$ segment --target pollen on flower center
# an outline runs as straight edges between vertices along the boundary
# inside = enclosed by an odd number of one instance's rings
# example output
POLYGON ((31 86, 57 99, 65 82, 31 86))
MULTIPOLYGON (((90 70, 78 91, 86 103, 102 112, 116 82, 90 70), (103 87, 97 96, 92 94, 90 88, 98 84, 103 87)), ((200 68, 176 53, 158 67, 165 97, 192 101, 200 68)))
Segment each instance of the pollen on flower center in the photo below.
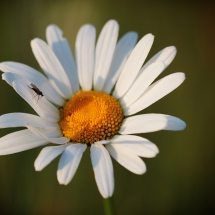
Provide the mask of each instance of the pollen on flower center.
POLYGON ((109 139, 119 131, 123 117, 123 112, 121 107, 118 101, 113 97, 103 92, 93 91, 79 91, 69 100, 65 103, 64 107, 60 109, 61 116, 61 120, 60 125, 64 136, 71 139, 71 141, 76 142, 91 144, 97 141, 101 140, 105 140, 109 139))

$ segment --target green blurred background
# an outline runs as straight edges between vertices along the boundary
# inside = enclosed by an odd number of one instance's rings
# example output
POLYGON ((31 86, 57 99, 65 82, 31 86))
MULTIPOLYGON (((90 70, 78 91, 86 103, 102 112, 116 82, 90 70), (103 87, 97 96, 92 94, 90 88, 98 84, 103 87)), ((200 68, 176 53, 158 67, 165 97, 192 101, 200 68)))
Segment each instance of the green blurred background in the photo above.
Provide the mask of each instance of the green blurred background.
MULTIPOLYGON (((215 213, 215 155, 214 126, 215 114, 214 110, 215 80, 215 4, 208 1, 131 1, 85 0, 67 1, 59 0, 51 1, 33 0, 1 1, 0 34, 0 61, 15 61, 24 63, 40 70, 30 48, 30 40, 36 37, 45 39, 45 30, 47 25, 55 23, 64 31, 64 35, 70 43, 73 50, 77 31, 84 23, 91 23, 97 28, 97 36, 103 25, 110 19, 116 19, 120 25, 120 37, 127 32, 132 30, 138 32, 140 38, 149 32, 155 35, 155 41, 149 55, 148 59, 166 46, 175 45, 178 50, 176 58, 161 76, 180 71, 185 72, 187 79, 178 89, 146 109, 143 113, 162 113, 176 116, 184 120, 187 124, 186 130, 179 132, 164 131, 143 135, 157 144, 161 152, 155 159, 144 159, 147 165, 147 173, 141 176, 134 175, 114 161, 115 183, 114 203, 117 215, 132 214, 210 214, 215 213)), ((64 215, 71 214, 103 214, 103 203, 95 182, 90 160, 89 149, 85 152, 82 161, 74 178, 68 186, 59 186, 56 177, 58 158, 41 172, 35 172, 33 162, 42 148, 37 148, 26 152, 0 157, 0 214, 64 215)), ((0 89, 1 100, 0 115, 11 112, 25 112, 34 113, 31 107, 20 97, 14 91, 7 83, 1 80, 0 89)), ((0 129, 0 136, 3 136, 18 129, 0 129)))

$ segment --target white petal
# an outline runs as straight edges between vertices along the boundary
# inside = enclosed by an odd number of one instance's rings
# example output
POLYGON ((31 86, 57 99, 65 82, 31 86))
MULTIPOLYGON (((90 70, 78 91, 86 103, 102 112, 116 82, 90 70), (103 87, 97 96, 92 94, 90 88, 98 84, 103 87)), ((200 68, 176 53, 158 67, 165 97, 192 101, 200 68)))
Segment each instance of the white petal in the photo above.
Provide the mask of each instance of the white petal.
POLYGON ((113 95, 115 98, 119 98, 123 96, 127 91, 130 87, 134 81, 136 77, 150 50, 154 39, 154 37, 152 34, 148 34, 142 38, 137 44, 131 53, 128 59, 125 64, 117 82, 116 85, 113 95))
POLYGON ((80 83, 82 90, 91 90, 92 88, 92 81, 94 68, 95 48, 95 42, 96 32, 94 26, 90 25, 85 25, 80 28, 80 29, 77 35, 76 42, 76 56, 77 66, 80 83))
POLYGON ((99 144, 94 144, 92 145, 91 146, 91 159, 94 172, 97 185, 100 192, 104 199, 112 196, 114 189, 114 178, 113 167, 111 159, 109 154, 103 145, 99 144))
POLYGON ((144 92, 149 86, 160 74, 165 68, 165 64, 161 61, 157 61, 159 62, 156 62, 147 67, 141 75, 136 80, 128 91, 120 100, 121 105, 127 107, 128 107, 136 101, 144 92))
POLYGON ((27 150, 44 145, 48 144, 49 143, 45 140, 40 138, 27 129, 28 130, 23 130, 12 133, 0 138, 0 155, 4 155, 11 154, 27 150))
POLYGON ((130 135, 117 135, 112 138, 111 141, 111 145, 113 145, 120 149, 127 151, 128 153, 132 153, 142 157, 146 157, 149 158, 154 157, 158 154, 159 150, 158 150, 157 146, 148 140, 144 138, 138 136, 130 135))
POLYGON ((96 47, 96 58, 95 62, 94 83, 94 89, 99 91, 102 90, 105 83, 106 78, 108 74, 113 56, 113 55, 116 45, 118 34, 119 27, 117 22, 115 20, 111 20, 106 23, 101 32, 99 36, 98 41, 96 47))
POLYGON ((168 121, 166 127, 165 126, 164 130, 168 130, 177 131, 184 130, 186 127, 186 123, 180 119, 176 117, 168 115, 165 115, 165 117, 166 117, 168 121))
POLYGON ((59 61, 53 52, 50 48, 45 42, 38 38, 31 41, 31 46, 34 54, 37 60, 44 72, 47 76, 52 84, 64 98, 68 99, 71 97, 72 93, 72 89, 67 75, 59 61))
POLYGON ((70 84, 72 88, 73 93, 76 93, 79 89, 79 82, 76 67, 72 53, 68 41, 62 36, 63 34, 62 30, 58 27, 55 25, 51 25, 47 27, 46 31, 46 35, 47 41, 49 45, 57 57, 64 69, 68 77, 70 84))
POLYGON ((59 110, 47 100, 44 96, 38 100, 38 98, 34 99, 33 99, 35 96, 35 92, 27 86, 30 84, 22 81, 14 81, 13 83, 13 87, 16 91, 32 108, 43 118, 49 121, 55 122, 59 121, 59 110))
POLYGON ((111 155, 117 162, 130 171, 136 174, 142 174, 146 172, 146 168, 145 164, 142 160, 141 158, 136 155, 132 153, 130 153, 122 149, 117 147, 116 145, 112 144, 108 144, 106 147, 109 152, 111 155))
POLYGON ((21 76, 25 78, 31 83, 35 84, 43 93, 46 98, 52 102, 60 106, 62 106, 63 105, 65 101, 50 83, 46 77, 36 70, 26 65, 20 63, 12 62, 3 62, 1 63, 0 64, 0 70, 1 70, 6 73, 13 73, 21 76))
POLYGON ((136 32, 129 32, 123 36, 117 44, 113 57, 112 64, 111 62, 110 70, 106 79, 103 91, 107 93, 110 93, 118 78, 122 70, 129 55, 133 48, 136 43, 138 36, 136 32))
POLYGON ((86 144, 70 144, 72 145, 68 146, 62 155, 58 165, 57 176, 59 183, 62 184, 67 185, 72 179, 76 171, 82 157, 83 153, 86 149, 86 144))
POLYGON ((38 116, 30 114, 22 113, 8 113, 10 114, 5 114, 0 116, 0 128, 15 127, 25 127, 27 123, 37 127, 57 127, 57 128, 59 127, 58 123, 50 122, 38 116))
POLYGON ((140 98, 129 107, 124 109, 124 115, 131 115, 136 113, 146 108, 157 101, 171 92, 175 89, 180 85, 182 84, 185 79, 185 77, 184 73, 179 72, 167 76, 161 79, 150 86, 148 88, 141 96, 140 98))
POLYGON ((9 85, 13 86, 12 83, 16 80, 20 81, 29 82, 25 77, 18 75, 14 73, 6 72, 8 73, 3 73, 2 76, 2 80, 5 80, 9 85))
POLYGON ((60 144, 64 144, 69 142, 70 140, 70 139, 63 137, 62 138, 62 134, 60 128, 43 128, 35 127, 29 124, 27 124, 26 127, 32 132, 36 135, 37 135, 43 139, 51 143, 60 144))
POLYGON ((127 134, 144 133, 153 132, 161 130, 183 130, 186 126, 186 125, 183 121, 178 118, 172 116, 160 114, 143 114, 141 115, 140 115, 129 117, 123 120, 123 123, 120 129, 119 133, 122 134, 127 134))
POLYGON ((63 145, 59 146, 49 146, 45 148, 42 149, 40 153, 36 159, 34 163, 34 166, 36 171, 40 171, 53 161, 56 157, 62 153, 69 145, 63 145))
POLYGON ((112 141, 110 140, 103 140, 95 142, 95 144, 102 144, 103 145, 108 144, 112 141))
POLYGON ((170 66, 168 65, 172 62, 176 55, 177 51, 175 47, 173 46, 169 46, 171 47, 167 47, 162 50, 155 55, 143 66, 139 72, 138 77, 148 66, 157 61, 163 61, 165 63, 165 67, 170 66))

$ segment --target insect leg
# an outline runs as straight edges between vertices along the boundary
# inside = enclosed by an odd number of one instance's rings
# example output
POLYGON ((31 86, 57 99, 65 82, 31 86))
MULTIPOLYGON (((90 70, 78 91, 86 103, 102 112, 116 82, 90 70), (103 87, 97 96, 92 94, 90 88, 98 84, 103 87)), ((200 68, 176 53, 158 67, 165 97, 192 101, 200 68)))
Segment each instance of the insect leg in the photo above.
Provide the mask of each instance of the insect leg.
POLYGON ((36 94, 32 99, 32 100, 37 96, 39 95, 36 94))

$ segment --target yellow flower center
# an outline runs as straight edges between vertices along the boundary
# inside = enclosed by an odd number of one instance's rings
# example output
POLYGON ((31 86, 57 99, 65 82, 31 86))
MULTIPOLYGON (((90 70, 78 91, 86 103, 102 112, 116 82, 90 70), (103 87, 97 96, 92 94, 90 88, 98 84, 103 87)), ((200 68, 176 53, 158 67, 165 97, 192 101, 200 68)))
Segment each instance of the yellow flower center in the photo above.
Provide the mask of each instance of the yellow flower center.
POLYGON ((61 117, 60 125, 63 133, 65 137, 69 138, 73 142, 77 142, 91 144, 97 141, 102 140, 107 140, 117 133, 121 125, 123 117, 123 112, 121 107, 118 101, 113 97, 103 92, 93 91, 79 91, 69 100, 65 103, 64 107, 60 109, 61 117))

